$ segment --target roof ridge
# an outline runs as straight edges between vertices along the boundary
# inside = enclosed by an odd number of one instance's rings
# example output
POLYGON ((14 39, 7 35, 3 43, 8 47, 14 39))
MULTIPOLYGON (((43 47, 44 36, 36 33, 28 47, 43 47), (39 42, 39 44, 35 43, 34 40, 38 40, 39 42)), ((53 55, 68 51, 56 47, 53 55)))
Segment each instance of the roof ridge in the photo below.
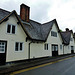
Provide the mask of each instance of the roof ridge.
POLYGON ((38 22, 31 19, 29 20, 32 21, 41 25, 42 24, 38 22))
POLYGON ((10 13, 11 13, 11 12, 4 9, 0 8, 0 10, 10 13))
POLYGON ((72 30, 68 30, 70 31, 63 31, 60 33, 72 32, 72 30))
POLYGON ((54 19, 52 20, 42 24, 43 25, 44 25, 56 20, 57 19, 54 19))

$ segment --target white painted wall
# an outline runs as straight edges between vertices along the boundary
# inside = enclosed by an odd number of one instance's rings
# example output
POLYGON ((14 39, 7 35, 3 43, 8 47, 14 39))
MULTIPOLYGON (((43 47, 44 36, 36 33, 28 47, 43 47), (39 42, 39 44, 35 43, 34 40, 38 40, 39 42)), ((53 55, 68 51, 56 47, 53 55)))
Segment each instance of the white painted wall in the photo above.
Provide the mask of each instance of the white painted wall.
POLYGON ((43 57, 50 56, 51 55, 50 48, 48 50, 44 50, 44 43, 33 43, 31 44, 30 53, 30 57, 33 58, 43 57))
POLYGON ((64 47, 64 54, 70 54, 71 53, 70 46, 71 45, 67 45, 65 46, 64 47))
POLYGON ((71 46, 74 46, 74 53, 75 51, 75 47, 74 43, 75 45, 73 35, 71 32, 71 37, 73 40, 74 41, 70 41, 70 49, 71 51, 71 46))
MULTIPOLYGON (((55 24, 54 22, 54 24, 51 31, 52 31, 58 32, 57 33, 57 37, 55 37, 51 36, 51 32, 50 33, 49 35, 46 43, 49 43, 50 45, 50 47, 52 43, 53 44, 57 44, 58 46, 58 55, 64 54, 63 53, 63 49, 62 40, 60 34, 59 35, 58 30, 55 24), (60 45, 62 45, 62 49, 60 49, 60 45)), ((50 48, 51 51, 49 52, 53 52, 52 51, 51 47, 50 48)), ((51 53, 51 54, 52 54, 53 53, 51 53)))
POLYGON ((14 61, 19 60, 28 59, 28 43, 24 41, 26 41, 26 35, 21 26, 22 25, 18 25, 17 22, 17 20, 15 16, 13 15, 11 16, 10 16, 8 21, 4 22, 1 24, 0 25, 0 33, 1 37, 0 35, 0 40, 6 40, 7 42, 7 49, 6 58, 6 62, 14 61), (7 26, 7 24, 12 24, 17 26, 16 33, 17 34, 9 34, 6 32, 7 26), (15 52, 15 42, 23 42, 24 44, 24 49, 21 53, 21 51, 19 52, 15 52))

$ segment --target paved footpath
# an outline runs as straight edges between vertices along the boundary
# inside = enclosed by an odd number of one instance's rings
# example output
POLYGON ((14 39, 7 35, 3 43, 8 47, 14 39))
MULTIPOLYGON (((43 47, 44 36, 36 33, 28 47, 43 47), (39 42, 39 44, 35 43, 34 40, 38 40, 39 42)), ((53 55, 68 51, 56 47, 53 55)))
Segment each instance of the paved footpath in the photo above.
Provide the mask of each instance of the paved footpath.
POLYGON ((0 66, 0 75, 8 75, 12 72, 17 71, 23 69, 24 69, 35 66, 47 63, 56 61, 62 59, 70 57, 74 57, 75 55, 75 54, 69 54, 71 55, 66 55, 54 57, 50 57, 38 59, 30 60, 17 63, 9 64, 2 66, 0 66))

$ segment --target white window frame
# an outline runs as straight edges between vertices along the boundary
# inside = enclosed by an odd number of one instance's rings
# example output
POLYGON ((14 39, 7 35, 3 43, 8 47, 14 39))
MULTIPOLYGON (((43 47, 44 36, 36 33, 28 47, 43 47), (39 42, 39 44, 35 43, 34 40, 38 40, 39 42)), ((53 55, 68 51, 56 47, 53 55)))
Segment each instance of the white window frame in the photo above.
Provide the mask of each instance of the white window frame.
MULTIPOLYGON (((21 52, 24 51, 24 43, 23 42, 15 42, 15 47, 16 47, 16 43, 19 43, 19 48, 18 48, 18 51, 15 50, 15 52, 21 52), (22 43, 22 50, 20 50, 20 43, 22 43)), ((16 48, 15 49, 16 49, 16 48)))
POLYGON ((15 31, 14 35, 15 33, 16 35, 17 25, 8 23, 6 27, 6 33, 9 34, 13 34, 12 31, 12 26, 15 26, 15 31), (7 32, 8 25, 11 25, 10 33, 7 32))
POLYGON ((51 36, 56 37, 58 36, 57 33, 58 32, 52 31, 51 32, 51 36))
POLYGON ((48 43, 45 43, 44 46, 44 50, 48 50, 49 48, 49 47, 48 43))

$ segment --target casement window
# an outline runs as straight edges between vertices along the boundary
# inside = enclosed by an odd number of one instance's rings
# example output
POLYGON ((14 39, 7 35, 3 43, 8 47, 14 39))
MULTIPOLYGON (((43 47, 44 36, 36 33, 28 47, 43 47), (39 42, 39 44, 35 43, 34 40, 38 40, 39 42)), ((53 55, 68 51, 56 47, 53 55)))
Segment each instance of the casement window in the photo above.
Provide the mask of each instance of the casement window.
POLYGON ((57 32, 51 31, 51 36, 56 37, 57 37, 57 32))
POLYGON ((17 42, 15 44, 15 51, 23 51, 23 43, 17 42))
POLYGON ((48 44, 44 44, 44 49, 47 50, 48 50, 48 44))
POLYGON ((60 45, 60 49, 62 49, 62 45, 60 45))
POLYGON ((16 26, 11 24, 8 24, 7 27, 7 33, 14 34, 15 34, 16 30, 16 26))
POLYGON ((71 50, 74 50, 74 46, 71 46, 71 50))

